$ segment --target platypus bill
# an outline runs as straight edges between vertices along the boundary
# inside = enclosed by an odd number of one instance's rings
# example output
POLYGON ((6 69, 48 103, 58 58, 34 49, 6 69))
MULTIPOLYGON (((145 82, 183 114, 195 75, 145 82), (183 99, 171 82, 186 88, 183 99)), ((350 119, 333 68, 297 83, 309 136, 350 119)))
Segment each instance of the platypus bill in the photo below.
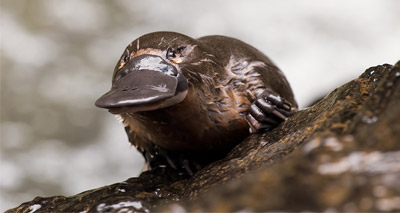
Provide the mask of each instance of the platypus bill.
POLYGON ((264 131, 273 128, 297 111, 297 105, 291 88, 283 73, 263 54, 252 46, 238 40, 223 36, 208 36, 194 39, 182 34, 171 32, 156 32, 141 36, 128 45, 116 66, 113 76, 111 90, 96 101, 96 106, 109 109, 111 113, 118 114, 123 120, 130 141, 143 154, 150 169, 172 169, 184 174, 192 174, 209 163, 223 157, 236 145, 252 132, 264 131))

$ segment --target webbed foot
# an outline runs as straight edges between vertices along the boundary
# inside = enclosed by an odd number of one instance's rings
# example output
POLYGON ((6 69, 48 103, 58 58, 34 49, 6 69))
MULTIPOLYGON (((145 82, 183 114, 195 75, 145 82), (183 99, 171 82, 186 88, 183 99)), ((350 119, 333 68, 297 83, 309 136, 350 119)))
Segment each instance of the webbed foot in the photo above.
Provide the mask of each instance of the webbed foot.
POLYGON ((251 133, 259 131, 266 130, 273 128, 293 114, 298 110, 292 107, 292 104, 280 96, 275 94, 270 91, 266 90, 252 103, 249 109, 246 117, 248 122, 250 126, 250 131, 251 133))

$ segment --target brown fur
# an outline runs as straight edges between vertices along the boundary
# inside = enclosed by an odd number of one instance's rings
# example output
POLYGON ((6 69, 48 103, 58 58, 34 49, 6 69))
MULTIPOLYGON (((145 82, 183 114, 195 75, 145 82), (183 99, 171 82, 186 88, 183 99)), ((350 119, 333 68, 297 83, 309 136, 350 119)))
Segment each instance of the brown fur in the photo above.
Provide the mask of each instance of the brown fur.
MULTIPOLYGON (((224 153, 245 138, 249 133, 245 115, 251 104, 264 90, 268 89, 287 100, 297 109, 297 104, 289 84, 281 71, 264 55, 254 48, 238 40, 221 36, 209 36, 200 38, 196 40, 181 34, 169 32, 158 32, 145 35, 132 42, 125 51, 132 56, 137 56, 143 54, 154 54, 164 57, 169 47, 190 46, 190 54, 176 64, 178 71, 184 75, 189 83, 189 91, 184 101, 173 106, 152 111, 137 112, 133 113, 129 112, 121 113, 131 142, 141 151, 153 149, 155 145, 168 150, 188 152, 206 152, 211 151, 224 153)), ((116 66, 114 76, 123 65, 121 59, 116 66)))

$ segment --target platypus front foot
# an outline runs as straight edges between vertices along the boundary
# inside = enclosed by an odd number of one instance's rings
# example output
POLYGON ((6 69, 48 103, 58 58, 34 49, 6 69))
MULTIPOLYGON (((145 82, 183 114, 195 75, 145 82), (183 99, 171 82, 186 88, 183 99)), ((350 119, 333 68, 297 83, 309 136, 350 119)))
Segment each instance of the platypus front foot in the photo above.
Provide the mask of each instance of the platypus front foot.
POLYGON ((157 170, 161 171, 162 170, 166 172, 169 170, 173 171, 180 176, 193 176, 196 171, 201 170, 202 166, 194 160, 185 155, 185 153, 171 151, 161 148, 155 145, 152 150, 148 150, 143 153, 149 168, 149 169, 153 170, 157 170))
POLYGON ((276 126, 280 123, 285 120, 290 116, 294 114, 297 110, 291 106, 293 105, 283 98, 266 90, 266 91, 261 94, 251 105, 248 111, 247 118, 246 116, 248 122, 250 126, 250 131, 251 133, 259 131, 266 130, 270 129, 276 126))

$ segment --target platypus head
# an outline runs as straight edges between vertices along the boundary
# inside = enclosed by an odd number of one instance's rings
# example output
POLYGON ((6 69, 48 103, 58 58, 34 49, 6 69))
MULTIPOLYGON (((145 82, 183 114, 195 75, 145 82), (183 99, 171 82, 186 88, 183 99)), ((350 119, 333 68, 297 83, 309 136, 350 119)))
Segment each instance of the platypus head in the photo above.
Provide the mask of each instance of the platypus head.
POLYGON ((106 93, 96 101, 95 105, 102 108, 107 108, 113 113, 128 112, 149 111, 168 107, 179 103, 183 101, 187 95, 189 87, 188 82, 182 72, 182 65, 197 55, 195 49, 197 41, 187 36, 178 33, 168 32, 156 32, 142 36, 130 43, 122 55, 115 68, 112 80, 112 87, 110 91, 106 93))

